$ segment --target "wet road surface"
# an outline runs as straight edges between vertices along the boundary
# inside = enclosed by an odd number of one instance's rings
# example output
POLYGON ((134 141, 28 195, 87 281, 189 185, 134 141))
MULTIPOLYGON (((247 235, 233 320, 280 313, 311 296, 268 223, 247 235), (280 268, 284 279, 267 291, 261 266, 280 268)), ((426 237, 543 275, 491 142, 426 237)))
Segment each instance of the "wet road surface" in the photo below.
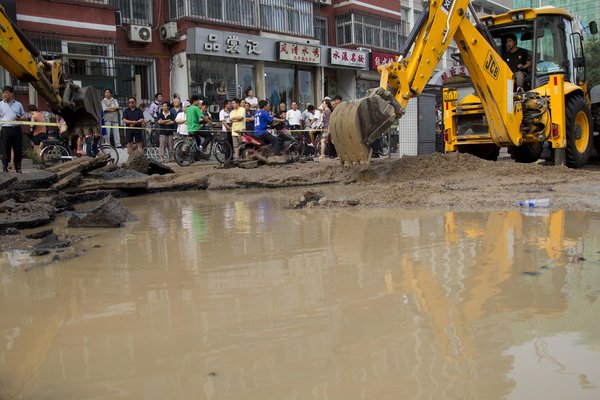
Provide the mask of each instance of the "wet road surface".
POLYGON ((0 399, 448 399, 471 398, 500 399, 600 399, 600 214, 554 210, 476 212, 381 210, 284 210, 289 195, 281 191, 175 193, 124 199, 124 204, 140 219, 123 229, 86 231, 99 246, 83 256, 60 264, 24 269, 32 259, 24 254, 4 253, 0 263, 0 399))

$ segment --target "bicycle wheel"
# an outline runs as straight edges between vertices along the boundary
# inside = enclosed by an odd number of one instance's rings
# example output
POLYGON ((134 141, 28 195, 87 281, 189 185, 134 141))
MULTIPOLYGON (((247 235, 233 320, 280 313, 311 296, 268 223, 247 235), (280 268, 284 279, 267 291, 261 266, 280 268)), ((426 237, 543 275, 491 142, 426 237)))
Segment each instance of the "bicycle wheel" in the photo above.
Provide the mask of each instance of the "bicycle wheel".
POLYGON ((182 142, 178 142, 174 149, 175 160, 179 166, 189 166, 194 160, 196 151, 196 147, 191 143, 184 141, 180 141, 182 142))
POLYGON ((69 152, 65 147, 58 145, 48 145, 41 151, 40 156, 41 165, 45 168, 48 168, 55 165, 70 160, 71 156, 69 152))
POLYGON ((383 133, 381 137, 381 144, 379 152, 380 156, 386 156, 389 154, 390 148, 389 144, 388 137, 387 133, 383 133))
POLYGON ((143 150, 143 156, 148 159, 153 159, 155 158, 153 154, 153 149, 155 148, 149 147, 145 147, 143 150))
POLYGON ((110 156, 109 162, 107 163, 116 165, 118 163, 119 159, 119 154, 116 148, 111 145, 107 144, 104 144, 100 146, 100 152, 106 154, 110 156))
POLYGON ((319 157, 321 154, 321 135, 317 135, 315 138, 314 155, 315 157, 319 157))
POLYGON ((213 153, 217 161, 222 164, 232 159, 232 154, 233 154, 231 146, 228 141, 224 140, 218 140, 213 146, 213 153))

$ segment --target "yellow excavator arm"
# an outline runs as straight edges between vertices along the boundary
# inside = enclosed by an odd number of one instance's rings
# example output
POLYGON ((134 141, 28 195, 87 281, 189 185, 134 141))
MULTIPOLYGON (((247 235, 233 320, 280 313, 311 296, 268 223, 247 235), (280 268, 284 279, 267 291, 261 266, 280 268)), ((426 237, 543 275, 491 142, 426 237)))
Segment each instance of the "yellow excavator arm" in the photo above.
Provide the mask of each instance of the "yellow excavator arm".
POLYGON ((434 0, 424 4, 424 11, 408 38, 404 50, 394 62, 378 67, 381 75, 379 88, 372 90, 366 98, 340 103, 333 112, 330 122, 330 134, 342 163, 352 163, 369 162, 371 153, 370 144, 378 138, 394 121, 402 116, 409 100, 419 95, 425 87, 452 40, 457 44, 463 61, 470 73, 474 88, 481 101, 489 126, 490 136, 497 145, 519 145, 522 141, 520 126, 523 118, 523 106, 540 107, 534 102, 540 100, 524 98, 516 102, 513 91, 513 73, 499 54, 487 29, 477 18, 469 0, 434 0), (468 11, 475 20, 474 26, 467 17, 468 11), (411 56, 405 56, 412 47, 411 56))
POLYGON ((47 102, 53 112, 61 116, 65 121, 70 132, 75 133, 82 132, 99 132, 101 107, 97 91, 92 87, 81 88, 73 83, 64 80, 61 73, 61 64, 60 60, 47 61, 16 25, 7 14, 4 7, 0 6, 0 64, 13 76, 22 81, 30 83, 47 102))

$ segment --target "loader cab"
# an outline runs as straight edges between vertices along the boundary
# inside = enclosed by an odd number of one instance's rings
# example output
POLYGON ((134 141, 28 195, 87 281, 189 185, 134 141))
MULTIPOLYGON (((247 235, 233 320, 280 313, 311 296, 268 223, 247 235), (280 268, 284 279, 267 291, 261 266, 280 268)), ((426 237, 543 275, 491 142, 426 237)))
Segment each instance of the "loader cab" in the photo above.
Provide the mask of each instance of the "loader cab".
POLYGON ((503 55, 507 53, 506 40, 507 35, 514 34, 517 38, 517 46, 527 50, 531 58, 531 66, 526 77, 526 90, 543 86, 548 82, 550 75, 562 72, 566 81, 577 84, 585 80, 585 66, 581 34, 573 32, 570 17, 561 13, 538 12, 532 15, 532 10, 528 10, 521 13, 517 11, 510 23, 496 25, 489 27, 499 53, 503 55))

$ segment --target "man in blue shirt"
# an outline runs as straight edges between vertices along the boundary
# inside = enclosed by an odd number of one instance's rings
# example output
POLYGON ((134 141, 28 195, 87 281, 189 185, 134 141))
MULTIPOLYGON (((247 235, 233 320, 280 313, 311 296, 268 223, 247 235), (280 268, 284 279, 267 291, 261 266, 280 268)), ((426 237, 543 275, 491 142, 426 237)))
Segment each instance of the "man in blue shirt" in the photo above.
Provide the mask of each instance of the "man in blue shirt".
MULTIPOLYGON (((22 139, 21 126, 17 124, 1 124, 1 138, 2 156, 3 172, 8 172, 8 166, 10 162, 12 148, 14 155, 14 168, 17 173, 22 173, 21 169, 22 153, 22 139)), ((6 86, 2 88, 2 96, 3 100, 0 103, 0 121, 15 121, 25 119, 25 112, 21 103, 14 99, 14 92, 12 86, 6 86)))
POLYGON ((268 124, 274 122, 280 122, 285 121, 279 118, 274 118, 269 112, 271 107, 269 102, 265 100, 261 100, 258 105, 259 109, 254 116, 254 135, 259 138, 264 142, 268 144, 272 144, 275 155, 280 155, 282 141, 279 136, 275 136, 268 132, 267 129, 268 124))

